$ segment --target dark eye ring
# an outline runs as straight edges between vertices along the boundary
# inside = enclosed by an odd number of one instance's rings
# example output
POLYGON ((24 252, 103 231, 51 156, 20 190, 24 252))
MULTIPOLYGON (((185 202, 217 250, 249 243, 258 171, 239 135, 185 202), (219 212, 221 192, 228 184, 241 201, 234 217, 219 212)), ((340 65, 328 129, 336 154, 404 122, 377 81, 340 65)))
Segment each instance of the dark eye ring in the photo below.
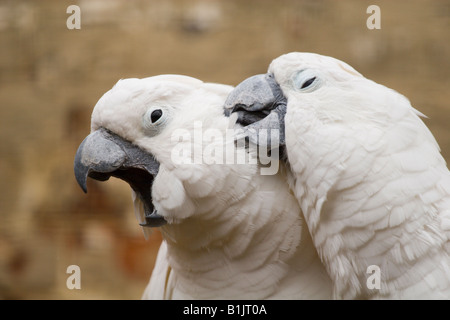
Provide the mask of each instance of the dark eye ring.
POLYGON ((150 116, 151 122, 154 123, 158 121, 161 117, 163 114, 162 110, 161 109, 157 109, 153 111, 152 112, 150 116))
POLYGON ((301 89, 307 88, 309 86, 313 83, 316 78, 317 77, 312 77, 314 78, 309 79, 302 84, 301 89))

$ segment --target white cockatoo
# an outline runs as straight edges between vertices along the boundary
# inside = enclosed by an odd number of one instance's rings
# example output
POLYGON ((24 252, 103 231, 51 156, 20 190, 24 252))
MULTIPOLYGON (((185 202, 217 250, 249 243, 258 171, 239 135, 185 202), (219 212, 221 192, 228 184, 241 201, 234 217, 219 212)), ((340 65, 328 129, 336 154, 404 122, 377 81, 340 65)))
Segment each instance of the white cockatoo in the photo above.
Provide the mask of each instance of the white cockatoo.
POLYGON ((131 187, 137 215, 143 228, 160 227, 163 240, 149 284, 142 297, 147 299, 331 299, 332 290, 331 281, 317 254, 297 201, 285 182, 285 174, 281 171, 274 175, 260 175, 261 167, 245 147, 235 147, 233 134, 227 134, 228 129, 234 127, 236 120, 225 116, 223 106, 232 86, 207 83, 190 77, 175 75, 162 75, 143 79, 126 79, 120 81, 100 99, 93 110, 90 133, 81 144, 75 157, 74 167, 76 179, 85 191, 87 176, 102 181, 112 176, 127 181, 131 187))
POLYGON ((288 182, 301 206, 315 246, 334 284, 334 298, 365 299, 369 298, 394 299, 450 299, 450 174, 436 141, 420 118, 422 114, 412 107, 408 99, 397 92, 364 77, 348 64, 334 58, 311 53, 294 52, 280 56, 271 62, 267 74, 254 76, 240 83, 226 100, 227 112, 236 112, 251 141, 262 144, 283 145, 288 173, 288 182), (260 129, 280 130, 277 141, 267 140, 267 133, 262 138, 258 133, 260 129))

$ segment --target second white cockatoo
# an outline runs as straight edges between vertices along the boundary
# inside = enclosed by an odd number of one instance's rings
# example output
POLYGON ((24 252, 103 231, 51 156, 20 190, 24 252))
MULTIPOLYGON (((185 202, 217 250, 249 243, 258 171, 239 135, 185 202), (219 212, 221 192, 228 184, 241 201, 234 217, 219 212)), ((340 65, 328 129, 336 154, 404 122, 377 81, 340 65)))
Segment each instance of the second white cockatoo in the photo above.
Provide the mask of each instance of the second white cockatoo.
POLYGON ((412 107, 408 99, 397 92, 366 78, 349 65, 335 58, 311 53, 294 52, 280 56, 271 62, 268 73, 251 77, 237 86, 227 99, 226 110, 239 114, 239 122, 246 126, 246 134, 252 142, 264 145, 271 144, 283 146, 289 183, 303 211, 316 248, 334 284, 334 297, 348 299, 360 298, 403 299, 450 299, 450 260, 449 256, 450 216, 450 174, 435 138, 420 118, 422 114, 412 107), (276 141, 270 141, 267 134, 259 135, 260 130, 279 130, 276 141))

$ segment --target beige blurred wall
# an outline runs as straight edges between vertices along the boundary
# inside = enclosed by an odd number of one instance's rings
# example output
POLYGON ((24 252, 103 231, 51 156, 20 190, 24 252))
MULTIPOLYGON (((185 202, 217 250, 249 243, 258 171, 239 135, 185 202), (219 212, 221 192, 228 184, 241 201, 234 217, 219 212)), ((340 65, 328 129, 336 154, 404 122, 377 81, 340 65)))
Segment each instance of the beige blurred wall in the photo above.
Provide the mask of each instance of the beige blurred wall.
POLYGON ((450 159, 450 33, 450 1, 348 1, 188 0, 156 1, 76 0, 2 0, 0 7, 0 299, 139 299, 148 281, 161 238, 157 229, 146 242, 134 218, 128 185, 117 181, 102 184, 89 180, 87 196, 77 186, 73 175, 73 158, 78 145, 89 132, 90 113, 97 100, 121 78, 142 77, 168 73, 185 74, 208 81, 235 85, 248 76, 264 72, 272 59, 289 51, 308 51, 333 56, 349 63, 367 77, 401 92, 409 98, 414 106, 430 118, 424 120, 435 135, 446 159, 450 159), (72 264, 81 266, 82 290, 68 290, 66 286, 66 267, 72 264), (366 26, 367 8, 371 3, 381 7, 381 30, 369 30, 366 26), (67 7, 74 4, 81 8, 81 30, 67 30, 67 7))

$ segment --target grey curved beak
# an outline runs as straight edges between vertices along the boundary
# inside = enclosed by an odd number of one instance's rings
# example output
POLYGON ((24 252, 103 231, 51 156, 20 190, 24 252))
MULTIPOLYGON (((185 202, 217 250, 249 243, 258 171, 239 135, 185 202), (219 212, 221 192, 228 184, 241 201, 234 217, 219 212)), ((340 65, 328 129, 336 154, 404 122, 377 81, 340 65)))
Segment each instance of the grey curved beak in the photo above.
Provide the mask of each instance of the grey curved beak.
POLYGON ((89 173, 95 179, 102 181, 109 179, 110 175, 107 173, 111 173, 116 170, 125 162, 127 158, 125 153, 119 145, 119 144, 115 142, 112 135, 105 130, 101 129, 92 133, 85 138, 80 145, 75 156, 74 165, 74 171, 76 179, 78 183, 85 193, 87 193, 87 186, 86 184, 89 173))
POLYGON ((244 126, 244 135, 247 136, 252 143, 259 145, 269 146, 270 150, 285 145, 284 119, 286 111, 287 100, 278 84, 275 80, 272 74, 260 74, 248 78, 236 86, 229 95, 225 103, 225 115, 229 116, 232 113, 238 113, 238 118, 237 122, 244 126))
POLYGON ((103 128, 93 132, 86 137, 80 145, 76 153, 74 161, 74 172, 76 180, 85 193, 87 190, 87 186, 86 182, 88 177, 101 181, 106 181, 112 176, 126 181, 142 200, 144 204, 145 218, 146 222, 141 226, 157 227, 166 223, 163 217, 158 214, 154 208, 151 196, 151 189, 154 178, 157 174, 159 169, 159 164, 152 155, 128 141, 113 133, 103 128))

